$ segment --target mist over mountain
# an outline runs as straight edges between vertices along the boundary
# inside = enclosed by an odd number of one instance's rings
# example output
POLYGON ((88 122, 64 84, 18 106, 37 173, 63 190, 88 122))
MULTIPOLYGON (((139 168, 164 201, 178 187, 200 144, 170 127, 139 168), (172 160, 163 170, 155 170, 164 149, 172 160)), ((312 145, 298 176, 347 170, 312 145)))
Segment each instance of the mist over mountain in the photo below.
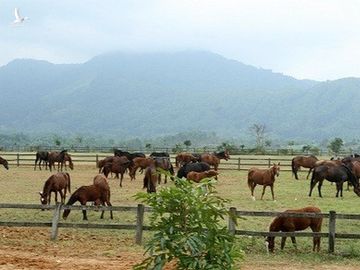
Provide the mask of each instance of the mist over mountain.
POLYGON ((348 78, 332 81, 321 82, 309 80, 300 80, 269 70, 261 69, 228 59, 214 53, 198 51, 186 51, 173 53, 114 53, 97 56, 83 64, 54 65, 45 61, 31 60, 15 60, 0 68, 0 109, 1 113, 0 132, 58 133, 82 133, 94 135, 107 135, 123 137, 151 137, 190 131, 214 132, 225 137, 249 137, 249 127, 255 123, 266 124, 270 136, 285 139, 295 138, 317 140, 339 136, 346 138, 357 137, 360 121, 357 116, 360 111, 357 101, 360 100, 360 79, 348 78))

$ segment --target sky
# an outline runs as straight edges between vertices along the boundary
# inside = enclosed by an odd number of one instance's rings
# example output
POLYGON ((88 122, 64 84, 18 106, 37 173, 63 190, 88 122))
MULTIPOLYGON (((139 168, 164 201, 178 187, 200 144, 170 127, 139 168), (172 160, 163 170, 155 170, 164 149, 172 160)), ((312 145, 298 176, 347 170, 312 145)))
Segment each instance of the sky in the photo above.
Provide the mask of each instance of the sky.
POLYGON ((17 58, 26 58, 41 59, 56 63, 79 63, 84 62, 99 54, 116 51, 147 52, 194 50, 202 50, 211 51, 247 64, 279 72, 300 79, 331 80, 347 77, 360 77, 360 0, 208 0, 66 0, 0 0, 0 67, 17 58), (21 26, 12 26, 15 6, 19 8, 22 15, 31 18, 21 26))

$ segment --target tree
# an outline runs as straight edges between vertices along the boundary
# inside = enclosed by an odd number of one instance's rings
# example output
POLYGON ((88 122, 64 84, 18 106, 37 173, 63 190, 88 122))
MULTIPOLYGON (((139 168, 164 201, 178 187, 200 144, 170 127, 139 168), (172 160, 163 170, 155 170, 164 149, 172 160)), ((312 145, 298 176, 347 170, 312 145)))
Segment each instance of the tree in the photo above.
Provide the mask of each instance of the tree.
POLYGON ((256 149, 259 151, 264 150, 265 136, 266 131, 266 127, 265 124, 254 124, 249 128, 251 133, 255 136, 256 142, 256 149))
POLYGON ((188 149, 192 144, 190 140, 185 140, 183 143, 186 147, 188 149))
POLYGON ((338 155, 341 149, 344 144, 342 139, 337 137, 335 138, 331 141, 330 142, 328 146, 328 147, 334 154, 338 155))
POLYGON ((148 142, 145 146, 145 148, 149 150, 150 148, 151 150, 152 145, 149 143, 148 142))
POLYGON ((304 145, 302 148, 302 152, 304 153, 308 153, 310 151, 311 147, 311 145, 304 145))

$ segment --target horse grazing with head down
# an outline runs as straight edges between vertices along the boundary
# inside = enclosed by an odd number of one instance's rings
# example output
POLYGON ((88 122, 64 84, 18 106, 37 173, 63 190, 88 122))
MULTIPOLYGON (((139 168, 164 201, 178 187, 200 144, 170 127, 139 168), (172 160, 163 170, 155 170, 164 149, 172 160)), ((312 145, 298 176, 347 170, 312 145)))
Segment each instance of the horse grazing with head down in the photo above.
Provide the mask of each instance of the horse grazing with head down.
POLYGON ((312 170, 316 165, 314 164, 319 160, 313 155, 309 155, 311 156, 297 156, 292 159, 291 168, 292 166, 292 172, 297 180, 298 180, 298 176, 297 173, 301 166, 302 167, 309 168, 309 171, 307 177, 308 178, 312 170))
POLYGON ((149 158, 137 157, 132 160, 131 168, 130 166, 129 170, 129 174, 131 178, 131 180, 135 180, 136 172, 139 167, 141 170, 145 169, 150 166, 155 164, 155 160, 153 158, 149 158))
POLYGON ((115 156, 112 162, 110 163, 106 163, 103 167, 102 172, 104 173, 105 177, 108 177, 109 173, 111 172, 116 174, 116 178, 119 178, 119 174, 121 175, 120 180, 120 187, 122 187, 122 184, 123 176, 130 165, 131 163, 130 159, 129 161, 125 156, 118 157, 120 156, 115 156))
MULTIPOLYGON (((101 204, 102 205, 112 206, 110 202, 110 188, 107 182, 106 178, 101 175, 97 175, 93 180, 94 184, 89 186, 82 186, 75 191, 71 196, 68 201, 66 205, 72 205, 76 202, 79 201, 81 205, 86 205, 87 202, 93 202, 97 205, 101 204)), ((65 209, 63 213, 63 219, 66 219, 70 213, 70 209, 65 209)), ((87 214, 86 210, 82 210, 83 214, 83 220, 87 220, 87 214)), ((104 211, 102 211, 100 218, 102 219, 104 215, 104 211)), ((110 211, 110 218, 113 219, 112 211, 110 211)))
POLYGON ((275 199, 274 196, 273 186, 275 181, 275 176, 279 176, 280 168, 280 164, 279 162, 276 166, 275 162, 272 167, 268 169, 266 169, 250 168, 248 172, 248 185, 251 191, 251 195, 254 200, 255 200, 254 194, 254 190, 257 184, 258 185, 263 185, 263 191, 261 196, 261 200, 262 200, 267 186, 270 186, 273 200, 275 199))
POLYGON ((41 171, 41 163, 45 164, 45 168, 47 169, 48 162, 48 158, 49 152, 45 151, 38 151, 36 154, 36 156, 34 170, 36 170, 37 162, 38 164, 38 166, 41 171))
POLYGON ((200 172, 189 172, 187 175, 187 179, 199 183, 202 179, 214 177, 218 175, 218 172, 214 170, 208 170, 210 171, 200 172))
MULTIPOLYGON (((271 232, 290 232, 301 231, 306 229, 310 227, 313 232, 321 232, 322 220, 324 219, 321 217, 289 217, 279 216, 274 219, 270 225, 269 230, 271 232)), ((321 210, 316 207, 306 207, 304 208, 284 211, 284 213, 315 213, 320 214, 321 210)), ((313 251, 319 252, 320 248, 320 237, 314 235, 313 240, 313 251)), ((269 236, 266 241, 267 241, 269 251, 272 252, 274 251, 275 243, 275 237, 269 236)), ((286 240, 286 237, 282 237, 281 245, 281 249, 284 249, 286 240)), ((293 245, 296 247, 296 240, 294 236, 291 237, 293 245)))
POLYGON ((201 161, 204 162, 205 162, 211 166, 214 166, 214 170, 217 171, 221 159, 225 159, 226 161, 230 158, 228 150, 216 153, 209 154, 211 153, 205 153, 201 155, 201 161))
POLYGON ((8 161, 5 159, 1 157, 0 158, 0 164, 1 164, 8 170, 9 169, 8 165, 8 161))
POLYGON ((64 157, 64 161, 62 162, 64 162, 65 170, 67 170, 67 162, 69 162, 69 167, 72 171, 74 168, 74 167, 71 156, 69 155, 71 154, 65 153, 64 157))
POLYGON ((51 192, 55 192, 55 202, 58 203, 57 194, 59 192, 61 199, 61 203, 65 203, 66 194, 67 190, 71 193, 71 181, 70 176, 68 173, 58 172, 58 173, 51 175, 45 182, 42 192, 39 192, 40 196, 40 200, 43 205, 50 204, 51 200, 51 192))

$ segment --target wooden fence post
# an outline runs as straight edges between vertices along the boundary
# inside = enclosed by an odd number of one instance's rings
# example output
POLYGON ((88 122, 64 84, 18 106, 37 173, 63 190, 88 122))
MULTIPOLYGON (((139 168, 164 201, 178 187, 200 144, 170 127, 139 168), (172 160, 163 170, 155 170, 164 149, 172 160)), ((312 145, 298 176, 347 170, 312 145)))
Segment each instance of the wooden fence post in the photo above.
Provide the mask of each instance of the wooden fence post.
POLYGON ((58 224, 60 219, 61 203, 57 203, 55 209, 54 208, 54 213, 52 221, 51 235, 50 239, 52 240, 56 240, 58 232, 58 224))
POLYGON ((238 170, 240 171, 241 162, 241 158, 239 156, 238 161, 238 170))
POLYGON ((99 159, 99 158, 98 154, 96 154, 96 168, 98 163, 99 159))
POLYGON ((142 204, 138 204, 137 209, 137 215, 136 232, 136 238, 135 240, 136 244, 141 245, 142 243, 143 226, 144 214, 144 205, 142 204))
POLYGON ((229 211, 228 228, 228 229, 230 233, 230 234, 235 235, 236 225, 236 209, 235 207, 231 207, 229 211))
POLYGON ((17 153, 17 167, 19 167, 20 163, 20 155, 21 154, 17 153))
POLYGON ((329 253, 333 253, 335 248, 335 238, 336 220, 336 212, 334 211, 330 211, 329 214, 329 234, 328 243, 329 241, 328 251, 329 253))

